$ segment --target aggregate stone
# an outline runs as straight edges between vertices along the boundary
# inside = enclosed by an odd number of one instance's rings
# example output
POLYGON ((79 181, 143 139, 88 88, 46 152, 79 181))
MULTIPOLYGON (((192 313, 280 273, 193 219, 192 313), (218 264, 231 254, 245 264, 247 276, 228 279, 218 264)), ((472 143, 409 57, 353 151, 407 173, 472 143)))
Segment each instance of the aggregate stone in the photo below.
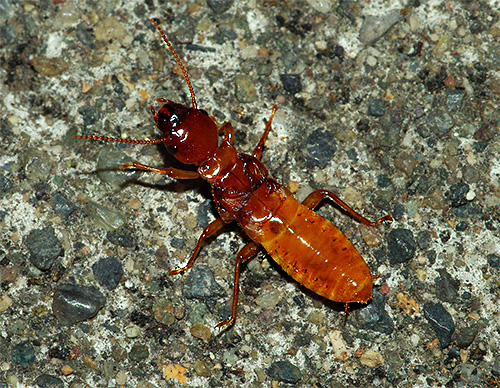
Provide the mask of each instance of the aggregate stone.
POLYGON ((49 270, 52 266, 57 258, 63 254, 63 249, 61 244, 55 234, 54 227, 46 227, 42 229, 32 230, 27 237, 26 245, 30 253, 30 261, 34 266, 43 271, 49 270))
POLYGON ((455 325, 453 319, 446 309, 444 308, 442 304, 436 303, 425 303, 423 307, 425 317, 430 323, 433 328, 438 339, 441 347, 444 348, 448 347, 451 343, 451 338, 455 330, 455 325))
POLYGON ((212 10, 215 14, 221 14, 228 10, 232 5, 234 0, 207 0, 207 4, 212 10))
POLYGON ((416 243, 413 234, 413 232, 407 229, 399 228, 391 231, 387 238, 388 242, 389 258, 390 263, 393 264, 405 263, 414 258, 416 251, 416 243))
POLYGON ((149 355, 149 349, 146 345, 137 343, 135 343, 132 347, 128 356, 131 361, 141 361, 146 359, 149 355))
POLYGON ((54 376, 47 374, 42 374, 36 378, 34 382, 37 387, 42 388, 64 388, 65 386, 64 381, 55 376, 54 376))
POLYGON ((456 301, 458 297, 458 293, 460 285, 460 282, 452 277, 445 269, 438 269, 440 276, 435 279, 436 294, 439 299, 445 302, 452 302, 456 301))
POLYGON ((52 307, 53 312, 59 321, 64 325, 71 325, 94 317, 100 309, 104 306, 106 299, 104 295, 96 288, 92 286, 86 286, 70 284, 62 284, 57 287, 54 295, 52 307))
POLYGON ((92 267, 93 273, 99 284, 111 290, 115 289, 118 285, 120 281, 123 277, 124 273, 123 267, 120 261, 114 257, 109 257, 107 258, 103 258, 97 261, 92 267))
POLYGON ((302 89, 302 82, 300 76, 301 75, 293 74, 282 74, 280 77, 281 80, 283 85, 283 89, 287 92, 291 94, 301 93, 302 89))
POLYGON ((332 133, 322 128, 318 128, 311 133, 304 141, 301 147, 301 153, 300 157, 304 162, 308 169, 312 169, 317 167, 321 169, 325 168, 332 158, 337 148, 337 144, 332 135, 332 133))
POLYGON ((349 321, 352 325, 360 329, 370 330, 386 334, 391 334, 394 329, 394 324, 391 318, 385 309, 385 304, 386 298, 378 289, 374 289, 372 302, 366 307, 355 310, 350 314, 349 321))
POLYGON ((60 192, 56 192, 52 196, 50 200, 52 207, 59 216, 63 218, 68 218, 76 210, 76 206, 70 201, 66 195, 60 192))
POLYGON ((134 237, 132 235, 130 230, 124 226, 116 230, 108 231, 106 234, 106 238, 112 243, 119 246, 127 248, 131 248, 136 245, 134 237))
POLYGON ((270 367, 266 371, 269 377, 290 384, 294 384, 300 381, 302 376, 300 369, 288 361, 277 361, 272 363, 270 367))
POLYGON ((33 345, 30 341, 26 341, 15 345, 13 349, 11 354, 12 362, 20 365, 21 367, 26 368, 31 366, 35 364, 36 359, 35 358, 35 350, 33 345))
POLYGON ((359 32, 359 37, 360 41, 364 44, 369 45, 373 44, 391 28, 394 24, 398 23, 401 19, 401 12, 395 9, 385 14, 381 15, 370 15, 365 18, 359 32))
POLYGON ((469 185, 464 182, 459 182, 459 183, 452 185, 447 196, 449 202, 451 207, 459 207, 464 205, 468 203, 466 196, 470 189, 469 185))
POLYGON ((198 265, 190 270, 187 275, 183 285, 183 295, 190 300, 191 298, 204 299, 219 297, 227 295, 224 288, 216 282, 215 277, 211 269, 205 265, 198 265))

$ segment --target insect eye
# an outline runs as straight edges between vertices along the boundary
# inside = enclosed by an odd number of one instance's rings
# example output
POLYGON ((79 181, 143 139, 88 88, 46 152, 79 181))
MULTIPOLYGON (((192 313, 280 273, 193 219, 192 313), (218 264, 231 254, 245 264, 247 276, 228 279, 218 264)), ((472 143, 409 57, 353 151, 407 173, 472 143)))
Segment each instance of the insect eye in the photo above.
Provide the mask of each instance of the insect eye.
POLYGON ((199 109, 200 112, 204 114, 204 115, 208 117, 209 115, 205 110, 201 109, 199 109))

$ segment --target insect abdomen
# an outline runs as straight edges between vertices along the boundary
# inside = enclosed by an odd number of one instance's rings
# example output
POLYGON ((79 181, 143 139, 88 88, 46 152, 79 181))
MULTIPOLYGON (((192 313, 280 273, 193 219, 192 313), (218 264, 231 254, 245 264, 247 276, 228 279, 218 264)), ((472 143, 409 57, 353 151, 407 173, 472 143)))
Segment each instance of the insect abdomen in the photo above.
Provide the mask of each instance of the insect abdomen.
POLYGON ((275 261, 295 280, 319 295, 334 301, 347 303, 358 302, 366 303, 372 296, 372 276, 366 263, 348 239, 331 222, 298 202, 287 189, 268 178, 261 188, 252 193, 239 221, 246 233, 256 242, 262 245, 275 261))

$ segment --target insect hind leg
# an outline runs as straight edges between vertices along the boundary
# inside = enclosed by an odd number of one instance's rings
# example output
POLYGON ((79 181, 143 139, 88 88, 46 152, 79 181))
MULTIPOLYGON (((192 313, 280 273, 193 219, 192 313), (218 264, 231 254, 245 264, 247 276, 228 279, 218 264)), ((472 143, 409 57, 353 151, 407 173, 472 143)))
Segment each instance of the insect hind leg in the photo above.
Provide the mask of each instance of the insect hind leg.
POLYGON ((392 215, 387 215, 383 217, 376 221, 371 221, 358 213, 348 205, 340 199, 337 195, 332 192, 325 190, 320 190, 315 191, 310 194, 303 200, 302 204, 312 210, 313 210, 320 204, 323 199, 328 198, 332 200, 336 203, 343 209, 351 215, 354 219, 363 224, 369 226, 376 226, 385 221, 393 221, 392 215))

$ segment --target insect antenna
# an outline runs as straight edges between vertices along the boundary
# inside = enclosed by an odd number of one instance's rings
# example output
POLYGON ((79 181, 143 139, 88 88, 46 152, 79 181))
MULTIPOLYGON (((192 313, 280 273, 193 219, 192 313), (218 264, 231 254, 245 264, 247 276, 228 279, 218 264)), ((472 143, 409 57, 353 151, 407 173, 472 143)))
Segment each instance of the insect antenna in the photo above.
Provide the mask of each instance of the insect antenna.
POLYGON ((184 77, 186 81, 191 95, 192 105, 194 109, 197 109, 197 103, 193 87, 190 80, 189 75, 185 66, 181 60, 170 42, 167 38, 162 29, 156 20, 152 18, 151 21, 159 32, 161 38, 165 43, 169 49, 172 53, 178 65, 181 69, 184 77))
POLYGON ((124 143, 133 144, 142 144, 146 145, 160 143, 168 139, 163 137, 159 139, 147 140, 127 139, 115 138, 104 136, 72 136, 77 139, 98 140, 112 142, 124 143))

